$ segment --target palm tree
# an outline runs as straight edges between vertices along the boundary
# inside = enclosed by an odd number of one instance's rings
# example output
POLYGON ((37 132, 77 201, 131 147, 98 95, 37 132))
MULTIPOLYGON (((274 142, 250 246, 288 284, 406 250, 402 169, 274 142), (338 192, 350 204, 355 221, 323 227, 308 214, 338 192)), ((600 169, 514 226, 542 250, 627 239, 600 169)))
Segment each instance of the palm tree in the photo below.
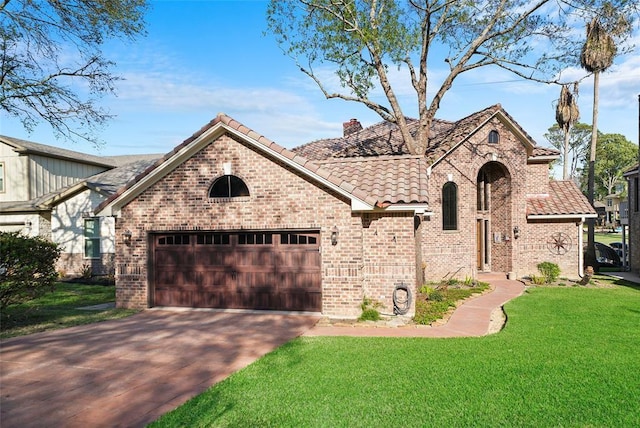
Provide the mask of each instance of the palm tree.
POLYGON ((579 111, 576 100, 578 89, 578 84, 575 82, 573 93, 570 92, 568 85, 562 85, 560 97, 556 109, 556 120, 564 135, 563 156, 563 180, 567 180, 569 177, 569 163, 568 159, 569 155, 569 148, 570 132, 572 127, 579 118, 579 111))
MULTIPOLYGON (((599 81, 600 73, 610 67, 617 52, 616 46, 612 36, 604 27, 601 23, 599 17, 595 17, 587 25, 587 32, 586 39, 581 52, 580 61, 583 68, 594 75, 594 88, 593 111, 592 130, 589 165, 588 168, 588 200, 593 206, 594 200, 595 176, 594 174, 595 167, 597 132, 598 106, 599 100, 599 81)), ((597 271, 598 267, 595 252, 595 219, 588 219, 588 241, 585 263, 588 266, 593 266, 597 271)))

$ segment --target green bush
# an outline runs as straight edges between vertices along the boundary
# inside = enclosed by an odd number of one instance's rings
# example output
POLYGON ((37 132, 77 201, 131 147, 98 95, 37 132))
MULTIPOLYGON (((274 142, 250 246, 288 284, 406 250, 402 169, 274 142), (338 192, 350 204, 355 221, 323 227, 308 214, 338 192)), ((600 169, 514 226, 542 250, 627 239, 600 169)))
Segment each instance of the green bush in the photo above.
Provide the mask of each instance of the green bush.
POLYGON ((554 263, 548 262, 542 262, 537 265, 537 268, 544 278, 546 283, 551 283, 555 282, 558 278, 560 274, 560 269, 558 265, 554 263))
POLYGON ((428 300, 430 300, 440 302, 444 300, 444 296, 442 292, 438 290, 434 290, 428 294, 428 300))
POLYGON ((381 319, 378 309, 382 307, 382 303, 370 298, 364 297, 363 301, 361 304, 362 313, 358 319, 360 321, 377 321, 381 319))
POLYGON ((58 275, 55 269, 55 264, 60 255, 60 249, 56 244, 39 237, 26 237, 14 232, 0 232, 0 310, 4 311, 6 307, 13 304, 20 303, 36 298, 53 289, 53 285, 58 275))

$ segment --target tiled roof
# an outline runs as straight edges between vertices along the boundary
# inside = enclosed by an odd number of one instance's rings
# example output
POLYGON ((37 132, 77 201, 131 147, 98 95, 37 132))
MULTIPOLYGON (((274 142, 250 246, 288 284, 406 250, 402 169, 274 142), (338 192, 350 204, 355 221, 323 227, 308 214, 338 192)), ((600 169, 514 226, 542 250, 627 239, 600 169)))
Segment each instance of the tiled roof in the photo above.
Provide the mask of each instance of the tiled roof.
POLYGON ((391 204, 402 203, 406 204, 415 203, 428 204, 428 191, 427 187, 426 160, 421 156, 381 156, 373 158, 344 158, 323 160, 316 163, 330 170, 337 176, 352 183, 356 186, 377 199, 384 206, 391 204))
MULTIPOLYGON (((381 122, 343 137, 319 140, 291 149, 295 152, 314 160, 349 157, 370 157, 409 154, 399 131, 398 126, 389 122, 381 122)), ((434 119, 431 126, 429 146, 425 154, 428 161, 432 163, 443 157, 448 151, 463 141, 484 123, 488 121, 498 112, 508 118, 512 123, 527 140, 533 149, 533 157, 550 156, 556 156, 560 153, 553 149, 536 146, 535 142, 500 105, 496 104, 454 122, 434 119)), ((411 134, 415 135, 418 123, 417 119, 407 118, 411 134)))
MULTIPOLYGON (((319 160, 331 158, 360 157, 366 157, 392 155, 406 155, 410 154, 407 149, 397 126, 389 122, 380 122, 344 137, 317 140, 295 148, 291 150, 313 160, 319 160)), ((431 134, 432 138, 436 135, 450 128, 454 123, 434 118, 431 128, 431 134)), ((406 118, 411 133, 415 135, 418 123, 417 119, 406 118)))
POLYGON ((559 156, 560 154, 561 153, 557 150, 552 148, 548 148, 537 146, 533 148, 533 157, 542 157, 555 156, 559 156))
POLYGON ((586 197, 581 193, 576 184, 572 181, 550 181, 550 191, 548 195, 539 195, 527 197, 527 216, 533 216, 564 215, 585 215, 596 214, 595 210, 589 203, 586 197))
POLYGON ((267 150, 286 159, 291 162, 300 166, 310 174, 314 174, 327 181, 353 197, 372 206, 381 206, 381 201, 343 177, 334 170, 322 166, 309 160, 301 154, 288 150, 223 113, 219 113, 216 118, 212 120, 166 155, 154 165, 132 179, 124 186, 120 187, 113 195, 97 207, 96 212, 100 212, 113 203, 129 189, 134 186, 157 168, 191 144, 202 135, 216 126, 222 124, 257 143, 267 150))

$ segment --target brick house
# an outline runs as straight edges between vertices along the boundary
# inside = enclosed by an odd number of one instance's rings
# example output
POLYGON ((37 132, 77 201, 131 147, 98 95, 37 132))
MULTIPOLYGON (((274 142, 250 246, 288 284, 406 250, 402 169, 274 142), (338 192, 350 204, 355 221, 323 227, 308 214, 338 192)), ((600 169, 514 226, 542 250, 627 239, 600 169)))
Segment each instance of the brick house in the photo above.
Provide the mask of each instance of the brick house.
POLYGON ((640 274, 640 164, 636 164, 635 166, 627 170, 624 175, 628 183, 628 216, 627 221, 629 232, 629 267, 631 271, 640 274))
MULTIPOLYGON (((582 270, 582 224, 586 217, 595 217, 595 212, 573 183, 549 181, 548 165, 559 153, 539 147, 498 104, 456 122, 434 121, 431 143, 425 157, 408 154, 395 127, 385 122, 363 129, 355 119, 345 124, 343 137, 312 142, 290 152, 224 114, 217 117, 98 207, 97 215, 116 217, 116 269, 117 303, 119 307, 177 306, 290 310, 319 312, 329 317, 356 317, 364 296, 382 302, 386 313, 394 312, 394 296, 404 301, 407 293, 415 296, 416 286, 426 280, 474 277, 480 272, 501 271, 520 277, 537 272, 536 264, 547 260, 559 264, 563 276, 578 277, 582 270)), ((412 316, 415 306, 395 308, 412 316)))

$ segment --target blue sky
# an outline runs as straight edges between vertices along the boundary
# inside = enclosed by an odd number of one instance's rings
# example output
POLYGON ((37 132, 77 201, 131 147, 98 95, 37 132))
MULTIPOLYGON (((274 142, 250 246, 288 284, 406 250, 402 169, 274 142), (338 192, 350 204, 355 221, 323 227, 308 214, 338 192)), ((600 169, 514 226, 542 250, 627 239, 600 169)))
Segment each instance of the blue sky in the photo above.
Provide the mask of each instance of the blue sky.
MULTIPOLYGON (((111 42, 104 50, 117 65, 116 72, 125 78, 117 87, 118 96, 103 98, 101 104, 117 117, 108 124, 98 136, 107 143, 99 150, 85 142, 71 143, 55 138, 47 126, 41 125, 29 135, 17 120, 0 113, 0 133, 41 143, 99 155, 167 152, 222 112, 289 149, 315 139, 341 136, 343 122, 356 117, 366 126, 382 120, 374 113, 359 104, 338 100, 326 100, 312 81, 298 70, 292 60, 284 55, 272 37, 264 35, 266 1, 224 1, 212 0, 190 1, 154 0, 147 16, 147 36, 134 42, 111 42)), ((555 122, 554 100, 559 96, 559 87, 523 81, 498 69, 484 68, 464 75, 454 82, 454 86, 444 97, 437 118, 455 120, 499 102, 541 146, 549 146, 542 134, 555 122)), ((599 130, 609 133, 621 133, 634 143, 638 143, 638 96, 640 92, 640 54, 636 53, 618 58, 611 70, 601 76, 599 130)), ((581 84, 579 102, 582 122, 590 123, 593 86, 590 77, 581 84)), ((408 90, 403 92, 403 81, 396 78, 401 100, 408 116, 417 116, 408 90)), ((430 67, 430 76, 435 81, 444 74, 445 68, 430 67)), ((585 72, 578 69, 566 71, 565 75, 581 77, 585 72)), ((640 46, 640 34, 636 29, 635 44, 640 46)), ((433 65, 446 64, 434 60, 433 65)))

